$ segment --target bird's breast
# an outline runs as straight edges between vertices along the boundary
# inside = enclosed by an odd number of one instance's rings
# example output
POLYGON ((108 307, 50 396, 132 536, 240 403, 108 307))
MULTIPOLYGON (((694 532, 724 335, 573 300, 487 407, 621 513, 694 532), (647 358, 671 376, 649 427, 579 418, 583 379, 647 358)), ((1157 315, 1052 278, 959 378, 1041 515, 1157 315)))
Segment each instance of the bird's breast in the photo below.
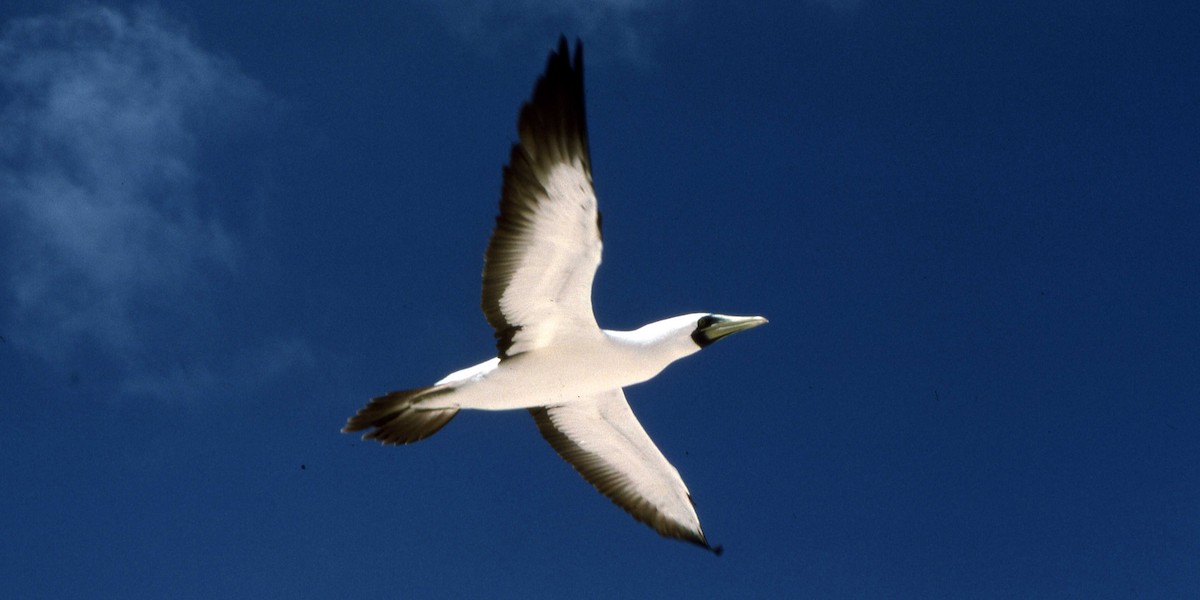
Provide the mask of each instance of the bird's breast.
POLYGON ((443 397, 446 402, 455 402, 459 407, 489 410, 507 410, 567 403, 577 399, 636 384, 651 378, 665 367, 631 349, 603 341, 598 343, 563 344, 531 351, 501 360, 498 365, 483 376, 467 382, 452 394, 443 397))

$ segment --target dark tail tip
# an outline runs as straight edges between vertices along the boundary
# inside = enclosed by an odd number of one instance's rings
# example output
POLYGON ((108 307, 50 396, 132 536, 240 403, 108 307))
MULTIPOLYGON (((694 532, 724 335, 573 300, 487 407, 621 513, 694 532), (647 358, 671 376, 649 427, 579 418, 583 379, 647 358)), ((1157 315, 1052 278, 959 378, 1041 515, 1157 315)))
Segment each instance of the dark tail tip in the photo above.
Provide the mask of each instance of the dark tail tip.
POLYGON ((413 406, 426 397, 451 391, 449 388, 439 388, 432 387, 394 392, 375 398, 350 419, 341 431, 347 433, 374 428, 364 435, 362 439, 373 439, 385 444, 406 444, 421 440, 434 434, 455 416, 459 409, 454 408, 435 410, 419 410, 413 406))

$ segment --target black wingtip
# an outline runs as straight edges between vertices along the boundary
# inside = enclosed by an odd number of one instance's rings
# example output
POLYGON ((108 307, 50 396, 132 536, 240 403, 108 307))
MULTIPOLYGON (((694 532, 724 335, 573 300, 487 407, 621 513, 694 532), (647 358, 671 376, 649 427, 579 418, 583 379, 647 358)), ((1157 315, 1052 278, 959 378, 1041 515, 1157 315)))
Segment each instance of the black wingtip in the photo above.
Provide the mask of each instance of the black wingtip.
POLYGON ((719 557, 723 555, 724 549, 723 545, 715 545, 717 546, 710 545, 706 538, 701 537, 701 538, 690 541, 710 552, 716 556, 719 557))
POLYGON ((552 52, 551 56, 552 60, 555 56, 561 56, 566 64, 570 66, 575 70, 581 70, 583 62, 583 43, 581 39, 577 37, 575 39, 573 60, 569 48, 568 37, 564 34, 560 34, 556 51, 552 52))
MULTIPOLYGON (((718 545, 714 546, 710 544, 702 532, 697 535, 691 535, 681 538, 712 553, 716 556, 722 556, 724 550, 723 545, 718 545)), ((690 493, 688 497, 690 501, 691 499, 690 493)), ((693 500, 692 504, 695 505, 693 500)))

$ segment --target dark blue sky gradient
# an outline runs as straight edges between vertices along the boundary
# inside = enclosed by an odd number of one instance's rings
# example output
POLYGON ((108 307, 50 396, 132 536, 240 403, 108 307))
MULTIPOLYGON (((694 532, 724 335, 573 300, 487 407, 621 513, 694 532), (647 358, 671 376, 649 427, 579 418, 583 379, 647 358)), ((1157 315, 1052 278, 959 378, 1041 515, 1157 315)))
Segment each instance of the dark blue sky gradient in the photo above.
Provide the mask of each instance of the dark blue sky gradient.
POLYGON ((0 10, 0 506, 0 589, 6 597, 456 597, 1187 598, 1200 592, 1200 182, 1200 11, 1193 2, 1060 2, 951 3, 847 1, 627 3, 485 2, 255 5, 166 1, 155 3, 6 2, 0 10), (720 343, 627 392, 635 413, 690 486, 709 540, 726 547, 722 559, 653 534, 591 489, 543 442, 527 413, 463 413, 429 441, 389 449, 337 431, 371 395, 428 384, 495 351, 479 306, 480 271, 516 117, 560 32, 584 38, 593 169, 605 226, 605 255, 594 290, 598 321, 617 330, 693 310, 768 316, 771 324, 720 343))

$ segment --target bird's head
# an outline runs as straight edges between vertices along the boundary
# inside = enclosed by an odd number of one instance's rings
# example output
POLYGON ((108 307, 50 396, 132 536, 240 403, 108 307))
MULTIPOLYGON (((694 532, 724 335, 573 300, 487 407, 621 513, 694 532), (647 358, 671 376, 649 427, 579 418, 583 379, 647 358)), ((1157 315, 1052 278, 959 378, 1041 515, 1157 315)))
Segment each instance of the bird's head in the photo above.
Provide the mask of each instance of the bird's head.
POLYGON ((759 326, 768 322, 766 318, 759 316, 732 316, 716 314, 694 314, 689 316, 695 319, 693 328, 690 337, 698 347, 703 348, 718 340, 737 332, 759 326))
POLYGON ((737 332, 752 328, 769 322, 762 316, 735 316, 707 313, 692 313, 666 319, 649 324, 632 333, 639 343, 670 349, 672 360, 694 353, 718 340, 737 332))
POLYGON ((735 333, 767 323, 767 319, 759 316, 734 316, 706 313, 693 313, 669 318, 654 322, 630 332, 606 331, 608 335, 626 344, 644 348, 643 352, 637 355, 637 365, 631 367, 640 373, 643 381, 652 377, 672 362, 695 353, 716 341, 735 333))

